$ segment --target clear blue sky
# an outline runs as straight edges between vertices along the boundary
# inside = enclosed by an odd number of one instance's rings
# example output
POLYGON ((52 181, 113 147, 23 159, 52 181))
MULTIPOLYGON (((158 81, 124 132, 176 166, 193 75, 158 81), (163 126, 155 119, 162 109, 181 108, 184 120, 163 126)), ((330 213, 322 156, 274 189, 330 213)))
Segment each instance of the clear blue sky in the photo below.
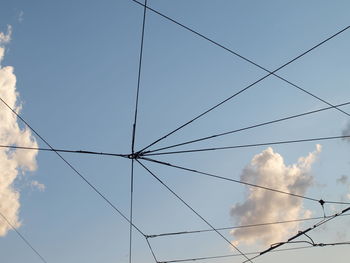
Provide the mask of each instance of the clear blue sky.
MULTIPOLYGON (((100 1, 41 1, 5 0, 0 3, 0 32, 6 32, 7 25, 12 25, 12 41, 7 44, 2 66, 13 66, 20 98, 23 103, 22 116, 55 148, 123 153, 130 153, 136 91, 143 8, 130 0, 100 1)), ((260 69, 153 13, 147 11, 135 149, 140 149, 266 74, 260 69)), ((40 151, 37 157, 38 169, 17 178, 14 186, 21 191, 20 231, 49 262, 128 262, 129 248, 129 224, 118 215, 53 153, 40 151), (45 191, 39 191, 27 185, 31 178, 45 185, 45 191)), ((192 28, 271 70, 276 68, 348 25, 350 5, 349 1, 171 1, 149 0, 150 6, 192 28)), ((158 148, 287 116, 326 107, 323 103, 274 77, 270 77, 153 147, 158 148)), ((280 71, 280 75, 333 104, 341 104, 350 100, 349 53, 350 34, 348 30, 280 71)), ((247 198, 244 186, 201 176, 150 163, 144 163, 215 226, 220 227, 236 224, 230 214, 231 207, 247 198)), ((141 166, 135 164, 134 224, 148 234, 208 228, 207 226, 148 174, 141 166)), ((337 183, 338 177, 350 175, 350 145, 344 139, 272 146, 273 150, 283 156, 286 165, 295 164, 299 158, 315 150, 317 143, 322 144, 322 151, 312 165, 310 173, 314 178, 314 183, 305 194, 317 199, 350 201, 344 197, 350 192, 349 185, 337 183)), ((341 135, 350 117, 335 110, 323 112, 190 145, 177 149, 189 149, 341 135)), ((130 161, 124 158, 63 154, 66 158, 116 205, 125 215, 129 215, 130 161)), ((237 179, 254 156, 266 150, 266 146, 232 150, 159 156, 153 158, 237 179)), ((159 261, 234 253, 226 242, 214 233, 152 239, 151 243, 159 261)), ((270 254, 261 257, 255 262, 344 262, 350 247, 315 248, 270 254)), ((13 230, 4 237, 0 237, 0 261, 8 263, 33 263, 41 261, 18 237, 13 230)), ((350 217, 334 220, 310 234, 317 243, 338 242, 350 239, 348 229, 350 217)), ((135 231, 133 235, 133 262, 154 262, 144 239, 135 231)), ((301 204, 315 216, 324 214, 319 206, 306 200, 301 204)), ((245 253, 266 248, 254 244, 240 246, 245 253)), ((211 260, 211 262, 242 262, 243 258, 211 260)), ((330 214, 346 206, 328 206, 325 211, 330 214)), ((308 228, 313 222, 300 224, 300 230, 308 228)), ((230 241, 235 239, 228 231, 223 233, 230 241)), ((341 109, 350 113, 350 105, 341 109)), ((37 138, 40 147, 47 146, 37 138)), ((289 213, 288 207, 279 213, 289 213)))

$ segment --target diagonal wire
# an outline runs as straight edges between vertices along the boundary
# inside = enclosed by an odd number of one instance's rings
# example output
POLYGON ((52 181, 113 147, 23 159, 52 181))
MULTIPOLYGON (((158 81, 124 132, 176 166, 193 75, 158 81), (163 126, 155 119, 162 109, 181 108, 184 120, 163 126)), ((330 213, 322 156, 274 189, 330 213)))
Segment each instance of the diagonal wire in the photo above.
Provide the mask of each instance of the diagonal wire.
MULTIPOLYGON (((281 118, 265 122, 260 123, 245 127, 229 131, 216 134, 188 141, 181 143, 176 144, 169 146, 142 152, 145 154, 156 152, 176 147, 194 143, 207 140, 239 132, 251 129, 268 125, 300 117, 332 109, 334 107, 324 107, 326 108, 322 108, 315 110, 302 113, 281 118)), ((350 102, 340 104, 336 105, 337 109, 339 107, 345 106, 350 104, 350 102)))
POLYGON ((0 145, 0 148, 16 149, 29 150, 47 151, 51 152, 55 152, 74 153, 83 154, 98 155, 111 156, 128 158, 129 155, 127 154, 110 153, 104 152, 100 152, 81 150, 77 150, 57 149, 46 148, 34 147, 19 146, 11 145, 0 145))
POLYGON ((231 242, 222 234, 217 230, 204 218, 195 210, 185 201, 168 186, 159 178, 142 163, 137 159, 135 160, 149 173, 160 183, 178 199, 194 213, 204 222, 211 228, 220 236, 231 246, 236 250, 250 262, 252 263, 252 261, 236 246, 231 242))
MULTIPOLYGON (((36 135, 53 151, 54 151, 61 160, 71 169, 96 193, 116 212, 129 223, 130 223, 130 221, 113 203, 100 191, 84 176, 69 162, 57 151, 38 133, 32 126, 31 127, 27 121, 26 121, 13 109, 0 97, 0 101, 10 110, 36 135)), ((143 232, 136 226, 132 223, 133 226, 141 235, 145 236, 143 232)))
MULTIPOLYGON (((155 141, 143 148, 140 152, 144 151, 153 145, 166 138, 172 134, 183 128, 199 118, 213 110, 241 93, 245 91, 253 86, 271 75, 273 75, 288 83, 302 91, 308 94, 334 108, 349 116, 350 115, 342 110, 337 108, 331 104, 324 100, 300 87, 281 77, 275 74, 275 73, 308 53, 327 42, 338 35, 342 33, 350 28, 350 26, 347 26, 311 48, 289 61, 278 68, 272 71, 269 70, 239 54, 235 52, 213 40, 182 24, 171 18, 150 7, 145 7, 149 10, 163 17, 199 36, 222 48, 234 55, 239 57, 252 64, 260 68, 268 73, 268 74, 249 85, 243 89, 224 100, 197 116, 191 120, 182 125, 155 141)), ((144 6, 143 4, 135 0, 131 0, 134 2, 142 6, 144 6)))
MULTIPOLYGON (((247 62, 257 67, 283 81, 302 91, 324 103, 325 103, 339 111, 349 116, 350 116, 350 114, 340 109, 339 109, 335 106, 308 91, 280 76, 274 73, 277 71, 271 71, 254 61, 240 54, 212 39, 187 26, 164 14, 159 11, 148 6, 146 8, 169 21, 177 25, 190 32, 222 49, 233 55, 238 57, 247 62)), ((346 27, 336 34, 337 35, 345 31, 350 28, 350 26, 346 27)), ((136 0, 131 0, 134 2, 140 5, 145 7, 146 6, 136 0)), ((332 38, 336 35, 332 36, 330 37, 332 38)))
MULTIPOLYGON (((290 223, 299 222, 309 221, 318 220, 326 218, 330 218, 331 216, 322 216, 318 217, 306 218, 302 218, 291 220, 273 222, 269 222, 253 224, 245 225, 233 226, 217 228, 215 229, 220 231, 223 230, 228 230, 244 228, 248 228, 266 226, 271 225, 282 224, 286 224, 290 223)), ((209 232, 213 232, 215 230, 211 229, 203 229, 199 230, 193 230, 187 231, 173 232, 163 233, 157 234, 147 235, 147 238, 154 238, 172 236, 178 235, 193 234, 209 232)), ((340 216, 350 216, 350 214, 344 214, 340 216)))
POLYGON ((339 139, 343 139, 350 138, 350 135, 339 135, 341 136, 320 137, 316 138, 312 138, 293 140, 280 141, 270 142, 252 144, 238 145, 230 146, 218 147, 206 148, 194 149, 175 151, 155 153, 143 154, 140 156, 157 156, 162 155, 179 154, 186 153, 205 152, 212 151, 225 150, 241 148, 246 148, 262 146, 287 144, 298 143, 317 141, 322 141, 339 139))
MULTIPOLYGON (((286 244, 291 243, 297 238, 313 230, 330 221, 333 220, 343 214, 350 210, 350 207, 348 207, 339 212, 334 214, 328 218, 326 219, 324 219, 314 225, 303 231, 299 231, 298 233, 287 240, 287 241, 271 245, 271 247, 261 252, 256 256, 252 258, 250 258, 250 260, 258 258, 259 257, 274 250, 279 247, 286 244)), ((250 261, 249 260, 247 260, 242 263, 250 261)), ((318 245, 321 246, 321 244, 318 245)), ((335 244, 334 242, 333 245, 335 244)))
POLYGON ((232 182, 236 183, 253 187, 262 189, 278 193, 292 196, 320 203, 321 201, 325 203, 332 203, 336 204, 349 205, 350 203, 348 202, 326 201, 320 200, 306 196, 301 195, 276 189, 247 182, 230 178, 225 177, 201 171, 172 164, 168 162, 164 162, 157 160, 156 160, 149 158, 141 157, 140 159, 156 163, 170 167, 202 175, 218 179, 232 182))
POLYGON ((40 258, 42 262, 47 263, 46 259, 39 253, 37 249, 35 249, 33 245, 17 230, 14 226, 5 216, 1 211, 0 214, 0 215, 3 219, 17 234, 28 247, 40 258))

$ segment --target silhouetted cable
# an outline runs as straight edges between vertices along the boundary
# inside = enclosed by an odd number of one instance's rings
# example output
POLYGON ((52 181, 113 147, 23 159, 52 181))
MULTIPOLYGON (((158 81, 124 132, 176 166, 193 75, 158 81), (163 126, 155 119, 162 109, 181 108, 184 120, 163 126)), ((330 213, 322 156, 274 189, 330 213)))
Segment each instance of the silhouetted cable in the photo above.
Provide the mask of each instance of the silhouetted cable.
MULTIPOLYGON (((272 251, 281 246, 292 242, 299 237, 315 229, 328 222, 345 213, 348 211, 350 211, 350 207, 349 207, 347 208, 346 208, 340 212, 336 213, 328 218, 323 220, 322 220, 311 227, 303 231, 299 231, 298 233, 287 240, 287 241, 271 245, 271 247, 261 252, 256 256, 249 259, 251 260, 255 259, 263 255, 272 251)), ((247 260, 242 263, 247 262, 250 260, 247 260)))
MULTIPOLYGON (((167 166, 186 171, 218 179, 232 182, 236 183, 253 187, 262 189, 278 193, 292 196, 320 203, 321 200, 297 194, 276 189, 271 188, 266 186, 263 186, 230 178, 224 177, 210 173, 205 172, 172 164, 168 162, 165 162, 144 157, 140 157, 140 159, 156 163, 167 166)), ((327 201, 323 201, 321 202, 328 203, 332 203, 336 204, 349 205, 350 203, 348 202, 327 201)))
MULTIPOLYGON (((273 120, 249 126, 225 132, 212 135, 180 143, 169 146, 156 149, 148 151, 144 151, 143 154, 152 153, 172 148, 185 145, 194 143, 210 139, 216 138, 227 135, 247 130, 272 124, 292 119, 312 114, 320 112, 334 108, 332 107, 327 107, 325 108, 321 108, 317 110, 310 111, 303 113, 273 120)), ((335 107, 339 107, 343 106, 348 105, 350 104, 350 102, 339 104, 335 107)))
POLYGON ((42 262, 47 263, 46 259, 39 253, 37 249, 35 249, 33 245, 21 234, 7 218, 0 212, 0 215, 3 220, 13 229, 22 240, 24 242, 25 242, 28 247, 40 258, 42 262))
POLYGON ((129 240, 129 263, 133 262, 132 261, 132 232, 133 228, 132 224, 133 220, 133 200, 134 178, 134 168, 135 138, 137 121, 138 107, 139 96, 142 65, 143 51, 144 41, 144 37, 145 29, 147 0, 145 0, 143 15, 142 28, 141 39, 139 57, 138 74, 137 83, 137 87, 135 105, 134 121, 133 125, 132 134, 132 140, 131 147, 132 157, 131 161, 130 190, 130 217, 129 240))
POLYGON ((251 144, 241 145, 228 146, 220 147, 206 148, 194 149, 175 151, 168 152, 164 152, 148 153, 142 154, 142 156, 157 156, 161 155, 180 154, 186 153, 205 152, 212 151, 225 150, 241 148, 246 148, 262 146, 277 145, 285 144, 298 143, 306 142, 319 141, 350 138, 350 135, 343 135, 341 136, 337 136, 323 137, 313 138, 294 140, 281 141, 251 144))
MULTIPOLYGON (((1 102, 18 117, 32 132, 36 135, 53 151, 57 154, 59 158, 69 166, 86 184, 104 200, 107 204, 129 223, 130 223, 130 221, 114 204, 95 187, 90 181, 86 178, 69 162, 57 151, 40 135, 37 131, 33 128, 15 111, 0 97, 1 102)), ((136 226, 132 224, 135 229, 142 235, 145 236, 143 232, 136 226)))
POLYGON ((54 152, 74 153, 83 154, 98 155, 113 156, 120 157, 129 158, 129 156, 130 155, 126 154, 109 153, 103 152, 88 151, 82 150, 77 150, 57 149, 46 148, 32 147, 19 146, 11 145, 0 145, 0 148, 16 149, 29 150, 47 151, 54 152))
MULTIPOLYGON (((261 223, 245 225, 237 226, 233 226, 217 228, 215 229, 219 231, 224 230, 238 229, 245 228, 259 227, 271 225, 281 224, 285 224, 299 222, 310 221, 322 219, 326 218, 330 218, 332 216, 323 216, 321 217, 303 218, 291 220, 273 222, 261 223)), ((213 232, 215 230, 211 229, 203 229, 199 230, 191 230, 187 231, 171 232, 167 233, 153 234, 147 235, 147 238, 154 238, 170 236, 178 235, 193 234, 209 232, 213 232)), ((344 214, 340 216, 350 216, 350 214, 344 214)))
MULTIPOLYGON (((256 62, 255 62, 225 46, 210 38, 187 26, 154 9, 150 7, 146 7, 146 8, 164 18, 176 24, 181 27, 202 38, 217 46, 234 55, 255 66, 263 70, 264 71, 269 73, 269 75, 273 75, 279 79, 289 84, 303 92, 330 106, 343 113, 350 116, 350 114, 340 109, 319 97, 312 93, 306 90, 286 79, 274 73, 277 71, 271 71, 256 62)), ((321 45, 331 39, 345 31, 350 28, 350 26, 347 26, 322 42, 318 45, 321 45)), ((132 0, 134 2, 142 6, 146 6, 138 1, 132 0)))
POLYGON ((159 262, 156 257, 153 249, 148 239, 148 237, 146 237, 146 241, 150 250, 151 253, 156 263, 160 263, 159 262))
MULTIPOLYGON (((275 73, 308 53, 322 45, 343 32, 350 28, 350 25, 341 30, 309 49, 276 69, 272 71, 270 71, 232 51, 236 55, 251 63, 269 73, 263 77, 252 83, 229 97, 195 117, 194 118, 175 129, 160 138, 143 148, 140 152, 145 150, 176 132, 181 129, 218 107, 250 88, 263 80, 271 75, 275 75, 277 77, 275 73)), ((213 43, 217 44, 222 47, 221 45, 207 38, 195 31, 185 26, 153 9, 149 7, 146 8, 166 18, 198 35, 205 38, 213 43)), ((331 104, 311 93, 305 90, 294 84, 293 86, 320 100, 330 106, 340 111, 349 116, 349 114, 337 108, 331 104)), ((140 5, 144 6, 143 4, 135 0, 131 0, 140 5)), ((293 84, 292 83, 288 81, 289 84, 293 84)), ((280 77, 279 78, 286 80, 280 77)))
POLYGON ((236 246, 231 242, 222 234, 217 230, 203 217, 195 210, 175 192, 168 186, 159 178, 142 163, 138 160, 140 159, 136 159, 137 162, 160 183, 170 192, 179 200, 186 206, 204 222, 211 228, 220 236, 231 246, 236 250, 244 257, 250 262, 252 263, 252 261, 236 246))

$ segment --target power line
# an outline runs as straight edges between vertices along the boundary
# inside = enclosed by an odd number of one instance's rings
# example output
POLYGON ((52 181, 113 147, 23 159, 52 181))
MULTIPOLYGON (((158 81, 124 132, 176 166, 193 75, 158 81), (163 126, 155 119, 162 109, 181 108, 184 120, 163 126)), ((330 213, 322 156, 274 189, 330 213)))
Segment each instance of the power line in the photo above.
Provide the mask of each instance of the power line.
MULTIPOLYGON (((312 114, 331 109, 334 107, 325 107, 327 108, 322 108, 315 110, 306 112, 299 114, 289 116, 261 123, 229 131, 216 134, 184 142, 165 147, 160 148, 148 151, 144 151, 143 154, 153 153, 156 152, 176 147, 194 143, 207 140, 210 139, 216 138, 227 135, 243 131, 272 124, 292 119, 312 114)), ((340 107, 345 106, 350 104, 350 102, 340 104, 336 105, 336 107, 340 107)))
MULTIPOLYGON (((272 75, 281 80, 309 95, 339 111, 343 113, 348 116, 350 116, 350 114, 340 109, 319 97, 312 93, 306 90, 286 79, 274 73, 278 70, 274 71, 271 71, 254 61, 238 53, 227 47, 208 37, 191 28, 160 12, 152 8, 147 6, 146 8, 160 16, 166 19, 194 34, 207 41, 215 45, 249 63, 272 75)), ((350 28, 350 26, 348 26, 343 29, 334 35, 333 35, 319 44, 317 45, 319 46, 350 28)), ((131 0, 140 5, 145 7, 146 6, 136 0, 131 0)))
POLYGON ((281 141, 251 144, 239 145, 230 146, 218 147, 209 148, 193 149, 176 151, 155 153, 142 154, 141 156, 155 156, 164 155, 177 154, 188 153, 203 152, 212 151, 225 150, 241 148, 246 148, 262 146, 287 144, 298 143, 306 142, 319 141, 350 138, 350 135, 343 135, 341 136, 337 136, 323 137, 313 138, 294 140, 281 141))
POLYGON ((133 203, 134 181, 134 156, 135 138, 137 121, 138 107, 139 97, 140 85, 142 66, 143 51, 144 41, 144 37, 145 29, 147 0, 145 0, 145 3, 143 13, 142 29, 141 38, 139 57, 138 74, 137 83, 137 87, 135 105, 134 121, 133 125, 132 134, 131 153, 132 151, 131 158, 131 163, 130 186, 130 215, 129 242, 129 263, 133 262, 132 261, 132 241, 133 219, 133 203))
MULTIPOLYGON (((343 32, 350 28, 350 26, 348 26, 327 38, 311 48, 299 55, 294 58, 273 71, 270 71, 255 63, 252 63, 267 72, 269 72, 268 74, 257 80, 244 88, 212 107, 175 129, 160 138, 143 148, 139 152, 144 151, 155 144, 159 142, 193 122, 203 116, 240 94, 247 90, 271 75, 275 75, 275 73, 290 64, 302 57, 308 53, 322 45, 343 32)), ((147 7, 150 10, 177 24, 198 35, 222 47, 221 45, 207 38, 195 31, 170 18, 151 8, 147 7)), ((288 81, 289 84, 293 84, 293 86, 303 91, 317 99, 338 110, 349 116, 349 114, 337 108, 331 104, 311 93, 288 81)), ((242 58, 251 63, 251 61, 247 59, 235 52, 231 51, 233 54, 237 55, 242 58)), ((143 4, 135 0, 131 0, 134 2, 142 6, 144 6, 143 4)), ((279 78, 286 80, 280 77, 279 78)))
POLYGON ((230 178, 224 177, 210 173, 205 172, 185 167, 172 164, 168 162, 164 162, 157 160, 152 159, 150 158, 140 157, 140 159, 156 163, 167 166, 186 171, 218 179, 232 182, 236 183, 253 187, 262 189, 278 193, 288 195, 299 198, 305 199, 311 201, 317 202, 321 204, 324 203, 332 203, 336 204, 349 205, 350 203, 346 202, 328 201, 321 200, 297 194, 276 189, 271 188, 266 186, 263 186, 230 178))
POLYGON ((0 145, 0 148, 16 149, 29 150, 47 151, 54 152, 74 153, 81 154, 100 155, 109 156, 120 157, 129 158, 130 155, 126 154, 110 153, 104 152, 100 152, 81 150, 77 150, 57 149, 46 148, 34 147, 19 146, 11 145, 0 145))
POLYGON ((42 262, 47 263, 46 259, 39 253, 37 249, 35 249, 33 245, 18 231, 10 221, 6 218, 2 212, 0 212, 0 215, 3 219, 17 234, 22 240, 24 242, 25 242, 28 247, 40 258, 42 262))
MULTIPOLYGON (((303 235, 305 235, 308 237, 306 234, 307 233, 315 229, 328 222, 345 213, 350 210, 350 207, 349 207, 347 208, 346 208, 340 212, 336 213, 328 218, 323 220, 303 231, 299 231, 298 233, 287 240, 287 241, 271 245, 271 247, 261 252, 256 256, 252 258, 250 258, 250 260, 258 258, 259 257, 274 250, 279 247, 286 244, 290 243, 294 240, 303 235)), ((250 261, 249 260, 247 260, 242 263, 250 261)), ((333 245, 335 244, 334 242, 333 245)))
POLYGON ((160 183, 170 192, 179 200, 186 206, 204 222, 211 228, 220 236, 231 246, 236 250, 250 262, 253 263, 240 249, 231 242, 223 235, 217 230, 203 217, 195 210, 185 201, 159 178, 142 163, 138 160, 140 159, 136 159, 137 162, 150 174, 160 183))
MULTIPOLYGON (((35 134, 54 152, 55 152, 60 159, 68 165, 68 167, 74 171, 76 175, 77 175, 95 192, 116 212, 130 224, 130 220, 102 193, 84 176, 69 162, 57 151, 38 133, 34 128, 30 126, 28 122, 26 121, 15 111, 0 97, 1 102, 10 110, 35 134)), ((143 232, 136 226, 132 224, 135 229, 142 235, 145 236, 143 232)))
MULTIPOLYGON (((319 216, 321 217, 304 218, 282 221, 252 224, 247 225, 233 226, 217 228, 215 229, 219 231, 224 230, 238 229, 245 228, 259 227, 271 225, 281 224, 285 224, 297 222, 311 221, 316 220, 327 218, 329 218, 332 216, 319 216)), ((172 232, 156 234, 147 235, 147 238, 154 238, 172 236, 178 235, 193 234, 209 232, 213 232, 215 230, 211 229, 202 229, 200 230, 194 230, 186 231, 172 232)), ((350 216, 350 214, 344 214, 340 216, 350 216)))

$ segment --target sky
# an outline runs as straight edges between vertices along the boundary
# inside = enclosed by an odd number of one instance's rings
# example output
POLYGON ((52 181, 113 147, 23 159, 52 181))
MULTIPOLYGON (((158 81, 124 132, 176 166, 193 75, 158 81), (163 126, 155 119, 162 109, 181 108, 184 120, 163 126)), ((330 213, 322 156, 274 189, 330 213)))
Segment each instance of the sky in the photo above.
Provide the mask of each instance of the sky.
MULTIPOLYGON (((328 216, 346 209, 350 204, 324 204, 324 210, 317 200, 350 202, 350 140, 346 138, 207 151, 164 154, 157 153, 350 135, 349 115, 335 109, 329 109, 320 112, 156 152, 148 157, 159 161, 232 179, 227 181, 145 160, 139 160, 154 176, 135 160, 134 165, 133 222, 146 235, 208 229, 235 226, 328 216), (237 183, 231 180, 246 182, 315 199, 310 200, 237 183), (172 194, 182 198, 197 214, 172 194), (172 193, 154 177, 158 178, 174 192, 172 193)), ((61 149, 130 154, 136 101, 143 16, 143 7, 131 0, 101 1, 43 1, 5 0, 0 3, 0 97, 54 148, 61 149)), ((0 262, 12 263, 25 262, 30 263, 43 262, 20 237, 19 233, 49 262, 129 262, 129 223, 53 152, 33 150, 0 148, 0 212, 8 221, 0 218, 0 262)), ((265 71, 148 9, 146 15, 135 139, 135 150, 140 150, 266 75, 265 71)), ((350 2, 346 1, 267 1, 147 0, 148 6, 209 38, 271 71, 276 69, 349 25, 350 2)), ((146 150, 153 150, 294 115, 329 107, 326 103, 296 88, 292 83, 333 105, 350 102, 349 52, 350 28, 276 72, 287 81, 270 76, 146 150)), ((238 249, 245 254, 266 249, 316 224, 319 220, 297 222, 247 228, 230 228, 220 231, 221 236, 214 231, 148 238, 158 262, 236 254, 238 249)), ((124 157, 66 153, 62 153, 63 157, 124 215, 129 219, 130 201, 131 160, 124 157)), ((349 253, 348 245, 293 250, 264 254, 252 262, 259 262, 344 262, 349 253)), ((39 137, 0 101, 0 145, 49 148, 39 137)), ((315 243, 350 242, 350 216, 341 216, 307 233, 315 243)), ((132 233, 131 262, 156 262, 145 239, 135 228, 132 233)), ((243 255, 196 262, 244 262, 243 255)), ((294 243, 279 247, 285 249, 304 246, 308 243, 294 243)), ((308 237, 302 236, 295 241, 311 241, 308 237)), ((340 108, 350 114, 350 104, 340 108)))

